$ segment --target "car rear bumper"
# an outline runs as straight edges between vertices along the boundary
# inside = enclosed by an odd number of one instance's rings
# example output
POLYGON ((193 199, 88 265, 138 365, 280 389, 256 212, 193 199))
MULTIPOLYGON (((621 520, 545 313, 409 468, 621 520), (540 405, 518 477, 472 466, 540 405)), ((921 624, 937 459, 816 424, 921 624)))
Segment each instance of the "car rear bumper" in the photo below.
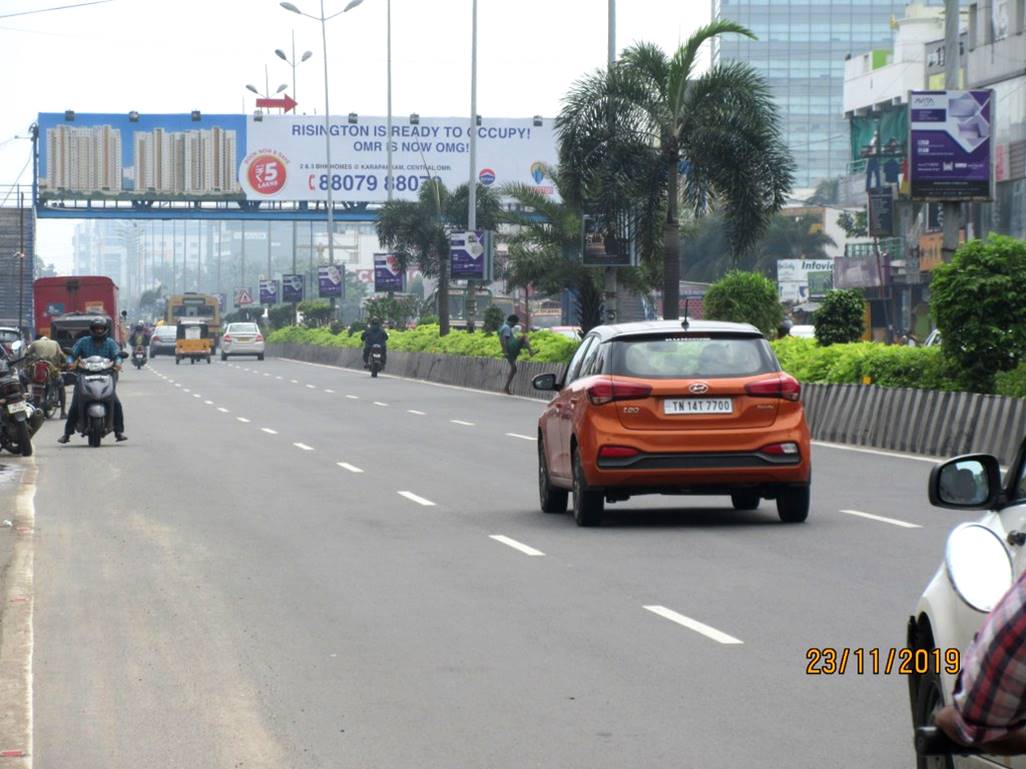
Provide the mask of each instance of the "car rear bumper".
POLYGON ((226 355, 243 354, 265 354, 265 343, 261 342, 257 343, 240 343, 234 342, 226 343, 222 341, 221 351, 226 355))
POLYGON ((776 487, 808 484, 811 476, 811 439, 803 414, 799 411, 794 416, 778 420, 772 428, 724 431, 712 430, 677 433, 662 431, 626 431, 610 420, 597 420, 592 423, 595 429, 579 437, 579 447, 587 483, 593 488, 629 490, 633 493, 721 493, 725 490, 741 488, 763 488, 768 494, 776 487), (605 445, 630 447, 641 451, 635 457, 598 459, 600 448, 605 445), (798 446, 798 455, 772 455, 761 451, 765 446, 791 442, 798 446))

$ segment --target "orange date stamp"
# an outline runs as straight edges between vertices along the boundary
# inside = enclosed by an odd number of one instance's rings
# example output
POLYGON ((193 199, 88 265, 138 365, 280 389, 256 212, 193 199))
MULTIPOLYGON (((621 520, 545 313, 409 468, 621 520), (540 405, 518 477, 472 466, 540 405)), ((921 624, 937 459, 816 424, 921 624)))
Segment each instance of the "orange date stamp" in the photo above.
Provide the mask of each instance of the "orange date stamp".
POLYGON ((925 649, 865 647, 811 647, 806 650, 806 675, 843 675, 850 672, 859 675, 921 675, 946 673, 954 675, 960 671, 960 653, 957 648, 939 649, 925 649))

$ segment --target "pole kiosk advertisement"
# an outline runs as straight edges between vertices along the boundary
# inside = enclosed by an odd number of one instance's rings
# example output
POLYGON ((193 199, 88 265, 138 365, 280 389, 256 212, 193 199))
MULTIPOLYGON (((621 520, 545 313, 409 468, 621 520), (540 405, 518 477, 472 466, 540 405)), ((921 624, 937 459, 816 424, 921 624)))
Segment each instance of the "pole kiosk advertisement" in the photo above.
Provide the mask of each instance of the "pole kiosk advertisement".
POLYGON ((992 157, 993 91, 989 89, 977 90, 911 91, 909 97, 909 166, 911 199, 918 201, 991 201, 992 157))
POLYGON ((266 304, 270 305, 278 302, 278 280, 262 279, 259 282, 260 304, 266 304))
POLYGON ((395 255, 390 253, 375 253, 374 258, 374 291, 379 293, 384 292, 402 292, 404 288, 404 274, 401 268, 399 261, 395 255))
POLYGON ((329 264, 318 266, 318 295, 322 298, 339 298, 343 297, 344 288, 343 281, 343 266, 338 264, 329 264))
POLYGON ((288 303, 298 303, 303 301, 304 297, 305 279, 305 275, 301 274, 282 274, 282 301, 288 303))
POLYGON ((450 239, 450 278, 457 280, 492 280, 493 254, 493 237, 490 231, 479 230, 472 232, 454 233, 450 239))

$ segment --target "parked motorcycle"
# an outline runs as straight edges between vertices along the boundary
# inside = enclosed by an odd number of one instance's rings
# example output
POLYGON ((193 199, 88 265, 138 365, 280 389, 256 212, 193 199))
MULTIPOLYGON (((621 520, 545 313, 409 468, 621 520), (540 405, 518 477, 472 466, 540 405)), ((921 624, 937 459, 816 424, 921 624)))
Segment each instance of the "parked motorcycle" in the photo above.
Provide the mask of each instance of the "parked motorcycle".
POLYGON ((49 419, 61 405, 61 392, 63 388, 62 374, 56 370, 52 364, 46 361, 36 360, 23 368, 23 384, 28 393, 29 401, 34 407, 41 410, 45 419, 49 419))
MULTIPOLYGON (((114 407, 117 377, 114 369, 115 361, 99 356, 92 356, 79 362, 79 369, 76 385, 76 395, 81 405, 77 417, 76 431, 81 435, 87 436, 89 447, 100 447, 103 438, 113 431, 114 407)), ((120 358, 127 358, 127 353, 121 352, 120 358)))
POLYGON ((384 347, 378 343, 371 346, 369 357, 369 365, 372 377, 376 378, 378 374, 384 367, 384 347))
POLYGON ((42 413, 34 408, 26 399, 19 373, 13 365, 23 352, 21 342, 14 342, 9 356, 5 350, 0 356, 0 448, 29 457, 33 451, 31 438, 43 420, 42 413))
POLYGON ((142 346, 138 346, 133 350, 132 361, 138 371, 140 369, 147 363, 147 356, 145 348, 142 346))

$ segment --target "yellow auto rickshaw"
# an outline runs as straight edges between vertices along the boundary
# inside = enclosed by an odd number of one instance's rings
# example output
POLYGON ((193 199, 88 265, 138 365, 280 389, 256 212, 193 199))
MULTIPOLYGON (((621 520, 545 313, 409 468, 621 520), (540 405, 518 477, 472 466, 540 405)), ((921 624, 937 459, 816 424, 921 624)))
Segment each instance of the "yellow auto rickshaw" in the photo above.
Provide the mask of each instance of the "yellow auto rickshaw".
POLYGON ((213 337, 206 322, 189 320, 184 318, 179 320, 177 327, 175 351, 176 366, 183 358, 188 358, 191 364, 203 359, 210 364, 213 345, 213 337))

